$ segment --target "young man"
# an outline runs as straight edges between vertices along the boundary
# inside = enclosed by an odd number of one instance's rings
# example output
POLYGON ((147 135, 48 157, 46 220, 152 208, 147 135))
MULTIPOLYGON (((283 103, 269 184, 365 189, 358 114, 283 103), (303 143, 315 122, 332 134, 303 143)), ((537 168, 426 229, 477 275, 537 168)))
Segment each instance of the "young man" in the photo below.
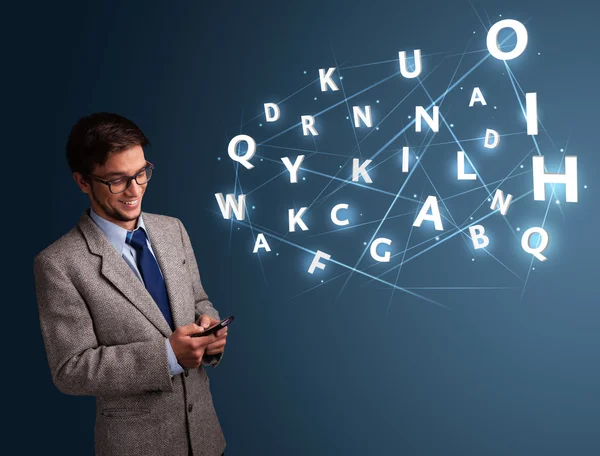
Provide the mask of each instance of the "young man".
POLYGON ((34 267, 41 328, 53 381, 59 390, 67 394, 96 396, 95 450, 97 456, 205 456, 218 456, 224 453, 225 440, 214 408, 204 365, 216 367, 222 358, 228 330, 224 328, 209 336, 191 337, 219 321, 219 315, 209 300, 201 284, 198 267, 188 234, 179 219, 141 211, 142 200, 155 167, 145 159, 143 147, 150 144, 142 131, 130 120, 112 113, 97 113, 80 119, 71 131, 67 144, 67 159, 77 186, 90 197, 90 205, 74 228, 36 256, 34 267))

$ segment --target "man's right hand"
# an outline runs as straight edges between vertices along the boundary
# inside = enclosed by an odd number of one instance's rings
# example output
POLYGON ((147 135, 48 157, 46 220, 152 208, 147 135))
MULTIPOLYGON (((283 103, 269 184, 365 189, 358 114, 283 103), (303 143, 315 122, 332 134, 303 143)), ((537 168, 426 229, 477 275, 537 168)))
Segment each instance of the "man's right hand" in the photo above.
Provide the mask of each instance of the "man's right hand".
POLYGON ((214 333, 207 336, 199 337, 191 337, 192 334, 199 333, 205 329, 194 323, 187 325, 178 327, 169 337, 171 346, 179 364, 183 367, 188 369, 197 368, 200 366, 207 345, 216 341, 216 336, 214 333))

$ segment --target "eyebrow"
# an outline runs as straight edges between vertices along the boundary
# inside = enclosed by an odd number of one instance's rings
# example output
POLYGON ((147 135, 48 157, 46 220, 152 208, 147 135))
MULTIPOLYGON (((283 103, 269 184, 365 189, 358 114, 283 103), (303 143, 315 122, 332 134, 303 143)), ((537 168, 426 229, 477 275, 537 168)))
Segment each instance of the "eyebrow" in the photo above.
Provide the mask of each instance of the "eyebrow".
MULTIPOLYGON (((125 172, 121 171, 116 171, 114 172, 106 173, 105 178, 108 178, 114 176, 126 176, 125 172)), ((136 172, 136 173, 144 169, 147 165, 145 165, 137 171, 136 172)))

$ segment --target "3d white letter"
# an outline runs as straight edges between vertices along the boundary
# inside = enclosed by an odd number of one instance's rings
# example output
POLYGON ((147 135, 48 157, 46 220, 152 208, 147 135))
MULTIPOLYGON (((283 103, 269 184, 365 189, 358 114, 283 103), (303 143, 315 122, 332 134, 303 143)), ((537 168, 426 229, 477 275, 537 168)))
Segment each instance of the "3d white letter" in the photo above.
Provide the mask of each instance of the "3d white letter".
POLYGON ((406 146, 403 147, 402 164, 402 172, 404 173, 408 173, 409 171, 409 148, 406 146))
POLYGON ((216 193, 215 196, 222 214, 225 219, 231 219, 232 211, 234 212, 237 220, 245 220, 245 195, 242 194, 238 195, 238 199, 236 202, 234 194, 227 194, 225 200, 222 193, 216 193))
POLYGON ((486 129, 486 134, 484 143, 484 147, 489 148, 496 148, 499 143, 500 137, 497 131, 490 129, 486 129), (493 137, 493 141, 490 145, 489 139, 490 141, 490 137, 493 137))
POLYGON ((360 127, 360 121, 361 119, 368 128, 372 127, 372 123, 371 106, 365 106, 365 113, 357 106, 353 106, 354 123, 356 128, 360 127))
POLYGON ((513 197, 510 193, 505 200, 504 198, 504 194, 502 190, 497 189, 490 208, 491 210, 495 210, 497 205, 501 206, 500 207, 500 211, 502 215, 506 215, 513 197))
POLYGON ((332 91, 338 91, 339 89, 335 83, 331 78, 331 74, 332 75, 336 68, 329 68, 326 73, 324 69, 319 69, 320 82, 321 86, 321 91, 325 92, 325 91, 329 90, 327 88, 328 85, 332 91))
POLYGON ((549 243, 549 236, 546 230, 542 228, 538 227, 534 227, 529 229, 523 234, 521 244, 524 251, 533 255, 542 262, 548 259, 542 253, 547 247, 549 243), (540 237, 540 242, 537 248, 533 248, 530 245, 530 237, 537 233, 540 237))
POLYGON ((422 70, 421 51, 418 49, 414 51, 414 67, 413 71, 408 71, 407 66, 407 59, 405 51, 400 51, 399 56, 400 72, 403 77, 408 78, 414 78, 418 77, 422 70))
POLYGON ((392 241, 386 238, 379 238, 374 240, 370 247, 370 253, 373 258, 377 261, 382 262, 390 262, 390 252, 385 250, 384 256, 380 256, 377 252, 377 247, 381 244, 391 245, 392 241))
POLYGON ((314 127, 315 120, 313 116, 307 115, 305 116, 301 116, 302 127, 303 129, 303 134, 304 136, 308 136, 309 132, 314 136, 318 135, 318 133, 314 127))
POLYGON ((247 135, 238 135, 231 140, 228 146, 228 153, 230 158, 234 161, 241 163, 246 169, 251 169, 255 166, 248 162, 254 155, 256 151, 256 143, 253 138, 247 135), (241 156, 237 154, 237 147, 239 143, 244 141, 247 142, 248 146, 247 152, 241 156))
POLYGON ((439 131, 439 106, 433 106, 433 119, 430 117, 422 106, 416 106, 415 122, 416 132, 421 132, 422 119, 424 119, 431 129, 435 132, 439 131))
POLYGON ((487 104, 487 103, 479 87, 475 87, 472 93, 472 96, 470 102, 469 107, 473 107, 475 102, 479 102, 484 106, 488 105, 487 104))
POLYGON ((425 220, 434 222, 435 229, 438 231, 443 231, 443 227, 440 213, 437 198, 434 196, 428 196, 413 225, 415 227, 420 227, 423 221, 425 220), (431 208, 431 214, 428 213, 431 208))
POLYGON ((359 166, 360 159, 354 158, 353 161, 353 174, 352 181, 357 183, 359 179, 359 175, 362 176, 366 183, 372 183, 372 181, 367 171, 366 172, 366 167, 370 164, 372 160, 366 160, 363 164, 359 166))
POLYGON ((344 220, 339 220, 337 216, 337 212, 341 209, 348 209, 349 205, 344 203, 342 203, 335 206, 334 207, 331 212, 331 218, 334 224, 338 225, 339 226, 344 226, 349 224, 350 223, 348 219, 344 220))
POLYGON ((288 157, 282 157, 281 159, 284 164, 290 173, 290 183, 297 183, 297 172, 302 162, 305 157, 304 155, 298 155, 293 165, 288 157))
POLYGON ((475 250, 480 249, 487 247, 489 244, 489 237, 485 235, 485 228, 481 225, 477 225, 473 226, 469 226, 469 230, 475 250))
POLYGON ((464 170, 465 162, 465 153, 462 151, 458 151, 457 154, 457 164, 458 180, 476 180, 477 177, 476 174, 465 174, 464 170))
POLYGON ((528 135, 537 135, 538 133, 537 105, 537 93, 526 93, 526 110, 527 132, 528 135))
POLYGON ((303 207, 299 210, 298 214, 294 215, 294 209, 289 209, 288 213, 289 215, 289 232, 295 232, 295 225, 298 224, 303 231, 307 231, 309 229, 302 220, 301 218, 304 213, 307 209, 307 207, 303 207))
POLYGON ((539 201, 545 201, 546 197, 545 190, 545 184, 552 183, 566 184, 566 202, 578 202, 578 192, 577 183, 578 179, 577 168, 577 156, 565 156, 565 173, 559 174, 545 173, 544 156, 533 156, 533 174, 534 200, 539 201))
POLYGON ((265 103, 264 105, 266 120, 268 122, 274 122, 278 120, 280 116, 280 110, 277 104, 273 103, 265 103), (271 109, 273 112, 272 116, 271 114, 271 109))
POLYGON ((487 36, 487 48, 491 55, 497 59, 502 60, 511 60, 521 55, 527 46, 528 36, 527 31, 524 25, 516 20, 506 19, 495 23, 489 30, 487 36), (499 32, 505 28, 512 28, 516 34, 517 43, 512 51, 508 52, 504 52, 500 50, 497 40, 499 32))
POLYGON ((272 251, 271 250, 269 245, 265 238, 264 234, 260 232, 257 236, 255 244, 253 251, 253 253, 257 253, 259 248, 263 248, 268 252, 272 251))
POLYGON ((318 268, 322 270, 324 270, 325 266, 327 266, 323 263, 320 263, 319 260, 321 258, 328 260, 331 258, 331 255, 325 253, 319 250, 318 250, 309 268, 308 273, 313 274, 315 269, 318 268))

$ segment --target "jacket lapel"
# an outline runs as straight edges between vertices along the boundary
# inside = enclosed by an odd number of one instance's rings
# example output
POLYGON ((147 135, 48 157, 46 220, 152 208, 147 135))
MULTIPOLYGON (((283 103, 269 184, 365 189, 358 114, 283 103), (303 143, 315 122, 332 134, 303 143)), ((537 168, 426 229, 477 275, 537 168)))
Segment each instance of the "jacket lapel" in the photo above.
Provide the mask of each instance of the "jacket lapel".
POLYGON ((144 213, 143 219, 152 247, 154 253, 164 278, 172 313, 173 320, 175 327, 181 326, 192 323, 194 318, 194 307, 193 302, 186 302, 185 295, 182 291, 186 289, 186 277, 183 264, 183 260, 179 249, 174 248, 174 243, 181 239, 170 236, 168 226, 161 226, 161 219, 152 214, 144 213))
MULTIPOLYGON (((102 231, 89 216, 88 209, 81 217, 78 225, 84 236, 91 252, 102 257, 101 273, 111 283, 152 323, 156 326, 165 337, 169 336, 172 332, 160 310, 143 284, 137 277, 125 261, 108 241, 102 231)), ((154 239, 151 238, 153 249, 156 253, 154 246, 154 239)))

